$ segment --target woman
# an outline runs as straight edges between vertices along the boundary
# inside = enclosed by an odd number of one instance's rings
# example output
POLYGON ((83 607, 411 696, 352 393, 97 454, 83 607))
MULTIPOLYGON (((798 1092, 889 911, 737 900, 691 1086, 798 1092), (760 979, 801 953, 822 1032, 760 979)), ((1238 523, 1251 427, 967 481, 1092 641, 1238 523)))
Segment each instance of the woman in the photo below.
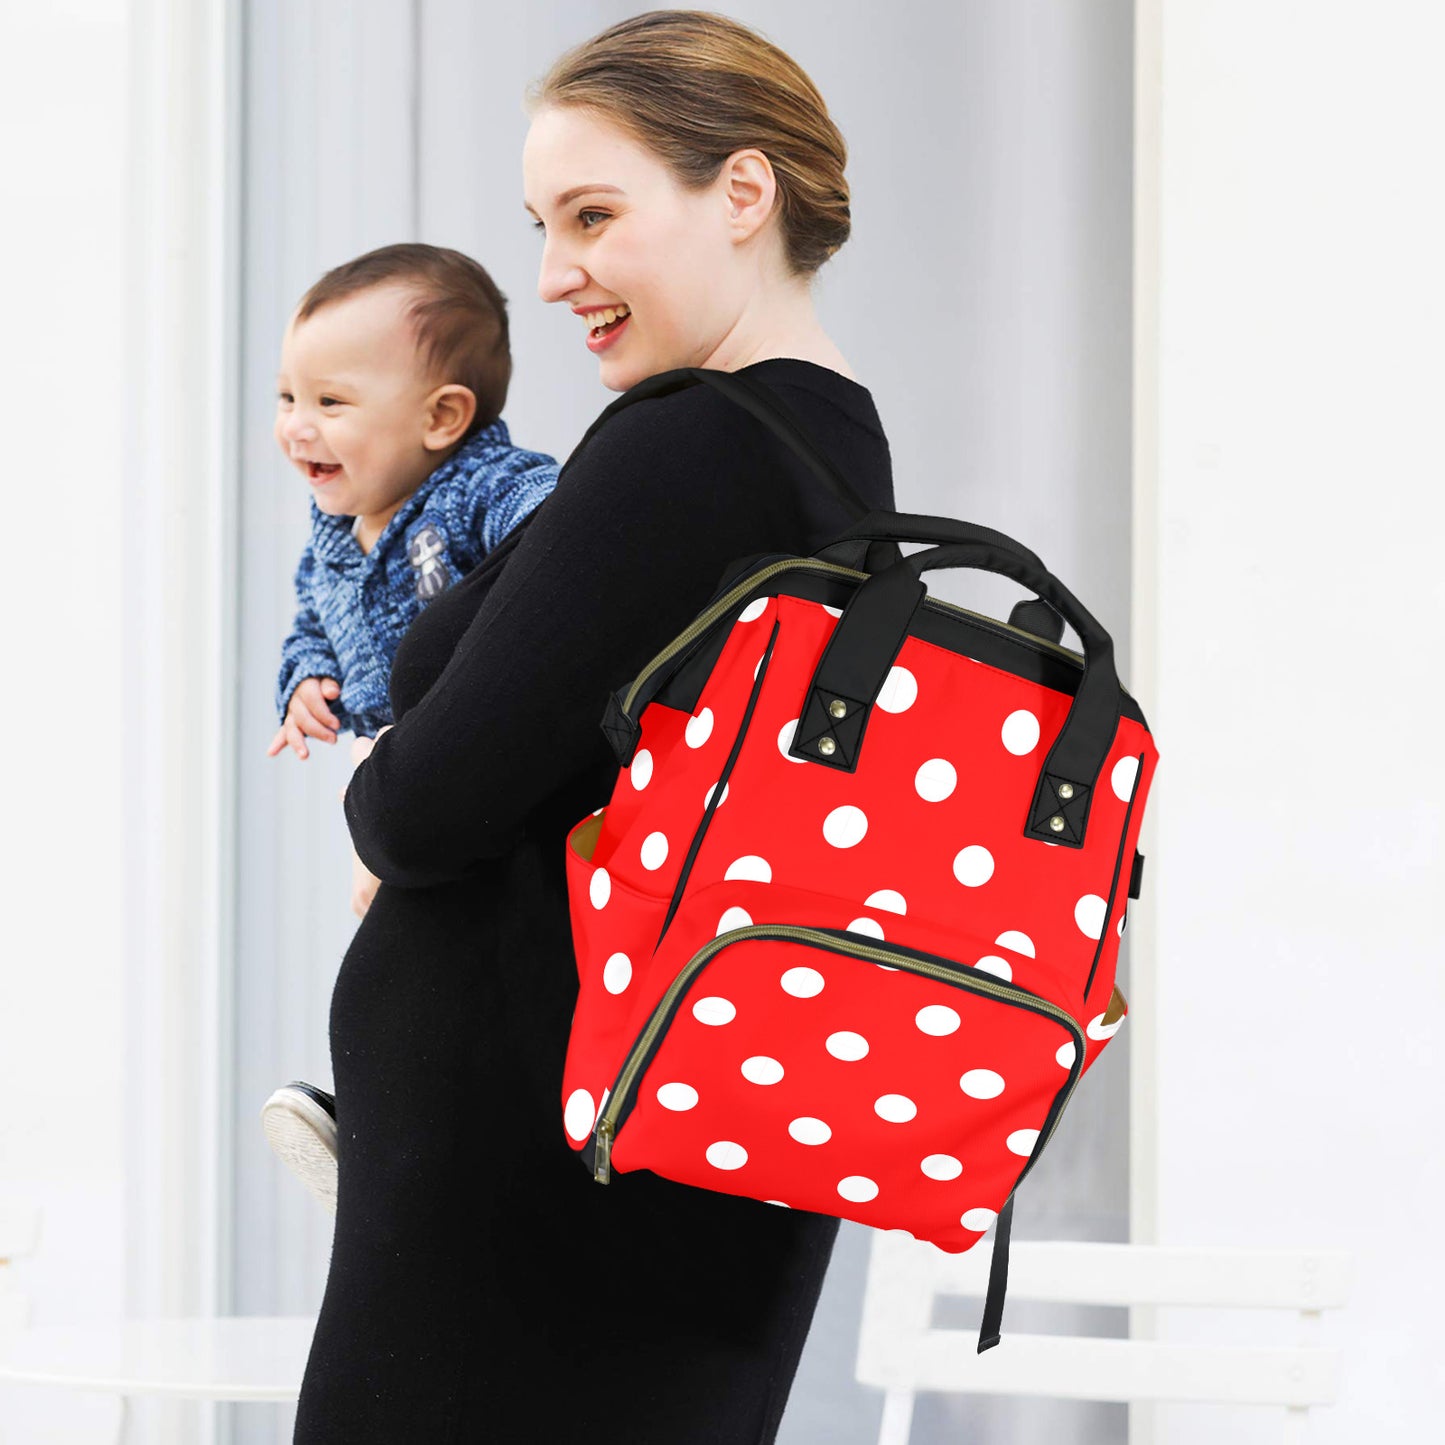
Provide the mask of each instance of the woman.
MULTIPOLYGON (((297 1445, 483 1441, 749 1445, 773 1440, 826 1270, 838 1221, 632 1172, 600 1188, 579 1163, 562 1132, 560 1081, 577 985, 564 878, 564 836, 573 823, 608 800, 618 767, 598 726, 606 700, 703 607, 731 562, 761 551, 811 552, 854 519, 758 422, 705 386, 637 403, 601 427, 538 511, 480 566, 430 603, 403 638, 390 682, 395 719, 351 778, 344 804, 358 856, 382 882, 340 967, 330 1015, 340 1161, 332 1265, 299 1401, 297 1445)), ((576 312, 605 386, 618 392, 680 365, 744 372, 773 389, 873 507, 893 507, 890 456, 872 399, 816 319, 808 283, 850 232, 843 143, 812 83, 787 56, 735 21, 706 12, 652 11, 622 22, 562 57, 529 97, 524 196, 542 236, 539 296, 576 312), (627 311, 599 328, 598 311, 627 311)))

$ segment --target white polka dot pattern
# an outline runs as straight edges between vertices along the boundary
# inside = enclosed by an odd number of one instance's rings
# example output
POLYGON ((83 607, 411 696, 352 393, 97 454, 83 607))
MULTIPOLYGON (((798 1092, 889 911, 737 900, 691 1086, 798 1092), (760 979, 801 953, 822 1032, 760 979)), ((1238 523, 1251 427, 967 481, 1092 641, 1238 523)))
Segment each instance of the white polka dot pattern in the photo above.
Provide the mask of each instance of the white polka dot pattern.
POLYGON ((1026 836, 1021 825, 1072 699, 1022 674, 908 636, 887 672, 850 769, 789 756, 807 683, 843 611, 784 591, 741 604, 711 652, 713 671, 676 706, 660 700, 642 709, 639 736, 608 800, 569 835, 566 862, 579 990, 559 1099, 568 1144, 584 1152, 630 1058, 637 1062, 610 1155, 613 1173, 637 1169, 797 1210, 829 1212, 962 1251, 990 1229, 1061 1098, 1123 1024, 1123 1002, 1109 997, 1128 905, 1117 867, 1131 858, 1155 755, 1147 730, 1126 715, 1094 781, 1083 848, 1026 836), (1032 995, 1063 1013, 1022 1006, 1032 995), (770 646, 766 685, 752 693, 770 646))
POLYGON ((828 1053, 839 1060, 851 1062, 865 1058, 870 1048, 867 1041, 861 1034, 850 1031, 839 1031, 829 1035, 824 1044, 828 1053))
POLYGON ((915 1017, 916 1026, 926 1034, 937 1037, 947 1036, 960 1028, 961 1020, 957 1011, 950 1006, 934 1004, 919 1010, 915 1017))
POLYGON ((605 907, 610 899, 611 887, 610 875, 606 869, 600 867, 593 873, 589 887, 589 895, 592 906, 597 909, 601 909, 605 907))
POLYGON ((674 1081, 661 1085, 656 1092, 657 1100, 663 1107, 676 1112, 682 1112, 695 1108, 699 1099, 698 1091, 686 1083, 674 1081))
POLYGON ((931 1179, 939 1181, 950 1181, 959 1177, 963 1171, 963 1166, 960 1160, 950 1154, 932 1154, 923 1159, 920 1166, 923 1173, 931 1179))
POLYGON ((1012 755, 1023 756, 1032 752, 1037 746, 1040 735, 1039 719, 1028 709, 1020 709, 1011 713, 1004 719, 1001 729, 1001 740, 1006 750, 1012 755))
POLYGON ((980 1068, 970 1070, 961 1077, 960 1086, 964 1093, 975 1099, 992 1099, 1002 1093, 1005 1087, 1005 1081, 996 1071, 980 1068))
POLYGON ((892 1122, 906 1122, 911 1120, 917 1115, 917 1106, 912 1100, 901 1094, 886 1094, 875 1100, 874 1107, 875 1112, 880 1118, 892 1122))
POLYGON ((718 1141, 709 1145, 706 1151, 707 1162, 717 1169, 727 1171, 740 1169, 747 1163, 748 1157, 747 1151, 741 1144, 730 1141, 718 1141))
POLYGON ((765 859, 756 855, 748 855, 735 859, 724 872, 724 880, 752 880, 764 882, 772 882, 772 868, 765 859))
POLYGON ((922 764, 915 775, 914 784, 919 797, 930 802, 942 801, 953 793, 957 785, 957 772, 953 765, 943 758, 932 758, 922 764))
POLYGON ((953 861, 953 872, 958 881, 968 887, 980 887, 991 878, 994 870, 994 860, 989 850, 981 844, 970 844, 958 852, 953 861))
POLYGON ((872 893, 864 900, 867 907, 903 915, 907 914, 907 905, 904 896, 895 890, 883 889, 872 893))
POLYGON ((1012 965, 1005 959, 996 955, 986 955, 976 961, 974 967, 980 971, 988 973, 1007 981, 1012 981, 1012 965))
POLYGON ((604 985, 608 992, 614 995, 620 994, 625 991, 632 979, 632 962, 625 953, 616 952, 604 964, 603 979, 604 985))
POLYGON ((575 1140, 585 1140, 591 1131, 595 1116, 595 1108, 593 1098, 589 1091, 580 1088, 573 1091, 567 1098, 564 1114, 564 1122, 567 1133, 575 1140))
POLYGON ((701 748, 711 736, 714 724, 714 715, 711 708, 703 707, 698 713, 689 719, 685 731, 685 742, 688 747, 694 749, 701 748))
POLYGON ((823 837, 833 847, 839 849, 851 848, 861 842, 867 831, 867 818, 861 809, 851 805, 845 805, 831 811, 823 822, 823 837))
POLYGON ((780 981, 784 991, 797 998, 812 998, 823 990, 825 983, 823 975, 816 970, 808 967, 796 967, 785 972, 780 981))
POLYGON ((752 926, 753 920, 750 914, 744 909, 735 905, 726 910, 719 921, 716 931, 716 936, 738 929, 752 926))
POLYGON ((635 755, 629 771, 630 780, 634 789, 640 791, 646 788, 651 779, 653 772, 653 758, 651 752, 646 749, 640 749, 635 755))
POLYGON ((693 1016, 698 1022, 712 1026, 718 1026, 730 1023, 736 1016, 735 1006, 724 997, 710 996, 698 1000, 693 1006, 692 1011, 693 1016))
POLYGON ((784 1076, 783 1066, 774 1058, 759 1055, 746 1059, 741 1066, 741 1072, 744 1078, 755 1084, 766 1086, 779 1082, 784 1076))
POLYGON ((891 668, 877 699, 877 706, 887 713, 898 714, 905 712, 912 707, 918 696, 918 683, 913 673, 904 667, 895 665, 891 668))
POLYGON ((821 1120, 813 1117, 799 1117, 791 1121, 788 1126, 788 1132, 798 1143, 815 1146, 826 1143, 832 1137, 832 1132, 828 1124, 821 1120))

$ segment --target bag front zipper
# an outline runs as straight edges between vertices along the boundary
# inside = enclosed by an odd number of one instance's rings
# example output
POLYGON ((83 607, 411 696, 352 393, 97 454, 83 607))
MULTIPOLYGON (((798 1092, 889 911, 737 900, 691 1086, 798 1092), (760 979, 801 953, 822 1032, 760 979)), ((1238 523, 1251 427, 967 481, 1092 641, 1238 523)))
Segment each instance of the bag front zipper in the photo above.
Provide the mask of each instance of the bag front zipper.
POLYGON ((722 949, 739 942, 768 939, 804 943, 831 952, 918 974, 1056 1019, 1068 1029, 1076 1044, 1067 1082, 1057 1094, 1039 1138, 1013 1189, 1021 1182, 1049 1140, 1082 1073, 1086 1047, 1083 1030, 1070 1013, 1035 993, 966 965, 958 964, 900 945, 884 948, 852 941, 856 938, 845 930, 762 924, 735 929, 710 940, 683 965, 654 1009, 645 1028, 632 1045, 594 1128, 594 1180, 603 1184, 609 1183, 611 1148, 634 1086, 649 1060, 654 1044, 669 1024, 678 1003, 693 980, 722 949))

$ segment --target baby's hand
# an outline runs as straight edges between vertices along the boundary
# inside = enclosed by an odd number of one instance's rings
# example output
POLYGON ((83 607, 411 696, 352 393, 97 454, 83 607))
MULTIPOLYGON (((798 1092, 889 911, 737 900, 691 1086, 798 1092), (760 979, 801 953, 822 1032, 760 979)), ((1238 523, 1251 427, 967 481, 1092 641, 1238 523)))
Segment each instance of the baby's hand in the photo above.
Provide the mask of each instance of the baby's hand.
POLYGON ((288 704, 286 718, 268 748, 267 756, 275 756, 289 745, 303 761, 308 757, 305 735, 335 744, 340 723, 327 704, 340 696, 341 686, 337 679, 326 677, 310 677, 303 680, 293 692, 288 704))

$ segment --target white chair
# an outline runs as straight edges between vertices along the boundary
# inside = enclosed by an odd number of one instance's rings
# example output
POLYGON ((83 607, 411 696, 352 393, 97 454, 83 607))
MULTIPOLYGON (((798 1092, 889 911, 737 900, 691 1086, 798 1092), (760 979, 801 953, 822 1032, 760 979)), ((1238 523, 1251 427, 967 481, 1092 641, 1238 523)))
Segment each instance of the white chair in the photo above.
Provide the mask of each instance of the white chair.
POLYGON ((992 1254, 991 1240, 955 1256, 897 1230, 874 1234, 855 1366, 858 1379, 887 1391, 878 1445, 907 1445, 916 1390, 1043 1396, 1110 1401, 1203 1401, 1283 1406, 1283 1439, 1303 1442, 1309 1408, 1335 1400, 1340 1351, 1315 1345, 1322 1310, 1345 1305, 1353 1256, 1344 1251, 1166 1247, 1076 1242, 1011 1242, 1003 1339, 980 1356, 976 1330, 931 1329, 935 1295, 985 1295, 992 1254), (1010 1332, 1007 1305, 1019 1299, 1120 1306, 1144 1305, 1291 1309, 1301 1315, 1298 1347, 1204 1344, 1010 1332))
POLYGON ((115 1411, 103 1431, 117 1443, 125 1438, 127 1397, 142 1395, 222 1401, 296 1401, 315 1325, 315 1317, 241 1317, 117 1320, 98 1323, 30 1325, 29 1302, 13 1288, 9 1260, 34 1252, 39 1232, 38 1210, 0 1207, 0 1383, 38 1385, 100 1392, 116 1397, 115 1411))

